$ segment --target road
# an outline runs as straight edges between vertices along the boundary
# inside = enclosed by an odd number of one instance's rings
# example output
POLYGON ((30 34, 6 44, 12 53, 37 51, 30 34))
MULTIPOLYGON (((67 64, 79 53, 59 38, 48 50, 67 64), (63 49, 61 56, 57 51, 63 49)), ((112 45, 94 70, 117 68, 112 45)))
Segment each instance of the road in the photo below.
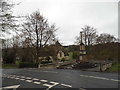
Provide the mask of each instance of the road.
POLYGON ((41 88, 45 90, 47 90, 57 88, 63 88, 65 89, 70 88, 67 90, 71 90, 73 88, 78 88, 80 90, 88 90, 88 88, 118 88, 118 82, 120 82, 120 80, 118 80, 118 74, 116 73, 97 72, 83 71, 78 70, 60 69, 50 69, 46 70, 34 69, 3 69, 2 74, 2 87, 9 87, 11 86, 21 88, 35 88, 32 90, 38 89, 36 88, 41 88))

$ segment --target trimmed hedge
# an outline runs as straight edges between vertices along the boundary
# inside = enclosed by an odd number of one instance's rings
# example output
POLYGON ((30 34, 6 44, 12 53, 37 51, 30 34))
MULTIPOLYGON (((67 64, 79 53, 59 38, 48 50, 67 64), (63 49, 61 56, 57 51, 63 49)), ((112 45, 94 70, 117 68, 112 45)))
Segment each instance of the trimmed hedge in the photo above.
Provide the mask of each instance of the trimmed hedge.
POLYGON ((35 68, 36 67, 37 69, 38 65, 38 64, 30 62, 20 62, 18 66, 20 68, 33 68, 34 67, 35 68))

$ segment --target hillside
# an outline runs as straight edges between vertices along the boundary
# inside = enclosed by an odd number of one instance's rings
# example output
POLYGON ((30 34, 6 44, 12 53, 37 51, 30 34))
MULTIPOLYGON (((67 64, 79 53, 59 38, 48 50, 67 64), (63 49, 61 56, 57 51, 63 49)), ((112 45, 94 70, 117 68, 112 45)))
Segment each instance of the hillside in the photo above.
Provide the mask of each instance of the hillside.
MULTIPOLYGON (((111 60, 118 61, 118 55, 119 57, 118 52, 120 49, 120 43, 107 43, 105 44, 99 44, 91 46, 86 46, 87 55, 86 56, 87 60, 111 60)), ((73 52, 75 56, 76 53, 78 55, 76 55, 78 59, 79 51, 79 45, 71 45, 65 48, 69 51, 67 52, 73 52)))

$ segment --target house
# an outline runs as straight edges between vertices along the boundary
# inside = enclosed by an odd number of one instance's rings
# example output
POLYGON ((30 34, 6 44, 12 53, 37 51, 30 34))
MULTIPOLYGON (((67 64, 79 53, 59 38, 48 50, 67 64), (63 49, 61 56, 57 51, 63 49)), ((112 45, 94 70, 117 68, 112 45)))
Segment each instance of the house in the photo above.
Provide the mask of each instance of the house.
POLYGON ((64 58, 64 59, 68 60, 69 58, 69 54, 68 53, 62 45, 57 41, 55 44, 55 49, 57 53, 57 58, 60 60, 64 58))
POLYGON ((69 54, 68 54, 66 50, 65 52, 65 48, 57 41, 55 44, 51 45, 45 47, 40 54, 39 59, 40 60, 47 60, 49 56, 51 61, 52 58, 53 60, 56 59, 54 60, 59 59, 60 60, 64 58, 64 59, 68 60, 69 58, 69 54))

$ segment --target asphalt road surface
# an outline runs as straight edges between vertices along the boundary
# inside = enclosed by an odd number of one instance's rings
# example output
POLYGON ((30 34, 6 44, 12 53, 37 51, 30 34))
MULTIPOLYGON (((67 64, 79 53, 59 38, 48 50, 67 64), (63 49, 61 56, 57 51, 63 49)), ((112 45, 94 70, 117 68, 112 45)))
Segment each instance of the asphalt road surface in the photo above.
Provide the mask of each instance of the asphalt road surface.
POLYGON ((75 89, 84 90, 88 90, 90 88, 118 88, 118 84, 120 81, 119 79, 118 81, 118 73, 114 73, 98 72, 82 71, 78 70, 60 69, 51 69, 47 70, 33 69, 3 69, 2 74, 2 89, 11 88, 19 88, 17 89, 24 88, 30 88, 34 90, 40 88, 45 90, 58 89, 56 88, 60 89, 61 88, 69 90, 75 89))

